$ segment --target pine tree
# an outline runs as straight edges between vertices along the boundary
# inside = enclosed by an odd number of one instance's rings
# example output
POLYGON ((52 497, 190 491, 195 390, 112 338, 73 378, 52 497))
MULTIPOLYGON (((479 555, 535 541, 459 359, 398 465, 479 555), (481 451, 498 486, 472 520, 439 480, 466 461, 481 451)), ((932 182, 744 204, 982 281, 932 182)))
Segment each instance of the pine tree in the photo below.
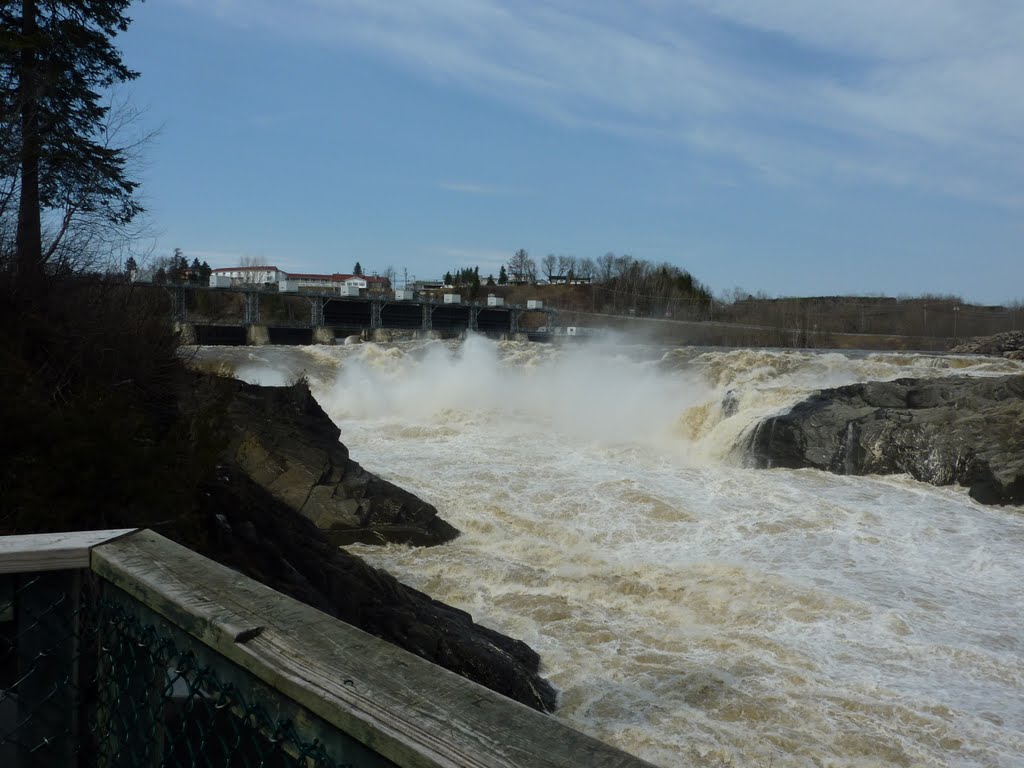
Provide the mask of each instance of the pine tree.
POLYGON ((506 285, 508 282, 508 277, 505 265, 501 265, 499 273, 498 282, 499 285, 506 285))
POLYGON ((354 264, 353 274, 357 276, 363 276, 363 269, 359 261, 354 264))
POLYGON ((128 281, 134 281, 138 270, 137 262, 133 257, 129 256, 125 264, 125 275, 128 281))
POLYGON ((47 256, 42 247, 41 210, 55 207, 71 198, 80 211, 101 212, 111 223, 126 224, 142 210, 132 194, 138 185, 126 177, 124 150, 105 146, 97 134, 109 109, 101 103, 101 94, 115 84, 133 80, 139 75, 126 67, 111 40, 127 29, 130 19, 124 14, 132 0, 22 0, 18 3, 5 2, 0 10, 0 174, 19 177, 19 205, 15 247, 17 272, 23 285, 43 275, 47 256))

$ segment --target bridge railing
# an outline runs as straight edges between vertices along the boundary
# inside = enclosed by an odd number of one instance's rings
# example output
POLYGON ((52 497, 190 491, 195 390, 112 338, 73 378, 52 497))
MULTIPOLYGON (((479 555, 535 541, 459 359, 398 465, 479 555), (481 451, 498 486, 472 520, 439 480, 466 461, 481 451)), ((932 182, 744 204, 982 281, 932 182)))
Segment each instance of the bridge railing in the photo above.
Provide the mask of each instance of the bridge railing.
POLYGON ((56 535, 0 537, 0 767, 17 768, 32 766, 333 766, 347 768, 471 766, 493 768, 647 765, 641 761, 234 572, 149 531, 106 531, 56 535))

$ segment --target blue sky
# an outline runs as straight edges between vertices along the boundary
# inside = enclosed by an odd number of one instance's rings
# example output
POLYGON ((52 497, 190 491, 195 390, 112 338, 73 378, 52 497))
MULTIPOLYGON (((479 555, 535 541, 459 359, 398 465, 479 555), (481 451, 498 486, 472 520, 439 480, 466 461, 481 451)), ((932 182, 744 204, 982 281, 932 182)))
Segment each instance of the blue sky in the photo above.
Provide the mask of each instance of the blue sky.
POLYGON ((610 251, 685 267, 719 294, 736 287, 778 295, 958 293, 968 300, 994 303, 1024 298, 1024 4, 1017 0, 772 0, 537 0, 153 0, 132 8, 133 26, 119 39, 127 64, 143 74, 128 92, 160 134, 146 152, 142 192, 161 256, 176 247, 215 266, 230 266, 249 256, 295 271, 395 270, 424 278, 472 264, 494 274, 515 250, 596 257, 610 251))

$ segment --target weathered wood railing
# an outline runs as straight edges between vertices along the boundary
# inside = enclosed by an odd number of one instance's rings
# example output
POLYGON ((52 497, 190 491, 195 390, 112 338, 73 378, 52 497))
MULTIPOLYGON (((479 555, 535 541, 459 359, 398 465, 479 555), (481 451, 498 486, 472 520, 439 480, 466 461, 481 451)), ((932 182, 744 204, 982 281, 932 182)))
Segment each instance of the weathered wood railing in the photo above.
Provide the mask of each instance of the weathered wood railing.
POLYGON ((231 733, 203 733, 198 749, 238 749, 237 723, 260 730, 264 740, 278 745, 287 732, 286 759, 293 765, 514 768, 570 766, 638 768, 648 764, 211 561, 152 532, 144 530, 0 537, 0 575, 0 594, 0 628, 30 615, 32 622, 0 636, 38 666, 66 665, 69 679, 90 669, 97 694, 90 714, 71 701, 66 723, 55 725, 52 717, 22 718, 3 709, 4 694, 23 710, 27 700, 61 691, 54 682, 63 672, 41 671, 35 684, 19 671, 7 677, 21 686, 0 683, 0 761, 3 765, 124 764, 110 755, 143 754, 147 765, 195 764, 182 759, 195 752, 186 735, 169 732, 168 701, 209 725, 222 709, 234 714, 231 733), (94 606, 98 659, 86 658, 80 638, 34 654, 26 645, 40 642, 41 617, 81 623, 84 604, 94 606), (115 692, 103 695, 112 672, 128 654, 135 679, 117 681, 115 692), (72 731, 80 718, 93 724, 91 747, 72 731), (133 751, 112 741, 142 739, 153 742, 133 751), (160 653, 136 656, 136 649, 147 643, 160 645, 160 653), (19 593, 29 575, 46 589, 19 593), (142 705, 162 696, 161 708, 154 713, 142 705), (81 596, 82 584, 89 584, 89 598, 81 596), (52 607, 31 604, 42 599, 52 607))

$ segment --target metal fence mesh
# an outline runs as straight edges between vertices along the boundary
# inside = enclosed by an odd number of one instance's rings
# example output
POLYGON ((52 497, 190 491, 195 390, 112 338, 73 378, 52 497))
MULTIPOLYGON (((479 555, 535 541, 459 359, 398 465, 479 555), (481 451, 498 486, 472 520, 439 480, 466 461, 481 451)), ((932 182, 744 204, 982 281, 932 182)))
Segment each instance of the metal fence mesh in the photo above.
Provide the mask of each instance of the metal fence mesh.
POLYGON ((13 577, 0 576, 0 767, 11 768, 42 766, 299 766, 306 768, 350 765, 333 761, 320 742, 301 739, 292 720, 279 717, 273 702, 259 701, 253 689, 243 690, 220 673, 231 663, 222 657, 216 668, 151 621, 139 619, 88 582, 80 589, 81 574, 63 572, 13 577))

